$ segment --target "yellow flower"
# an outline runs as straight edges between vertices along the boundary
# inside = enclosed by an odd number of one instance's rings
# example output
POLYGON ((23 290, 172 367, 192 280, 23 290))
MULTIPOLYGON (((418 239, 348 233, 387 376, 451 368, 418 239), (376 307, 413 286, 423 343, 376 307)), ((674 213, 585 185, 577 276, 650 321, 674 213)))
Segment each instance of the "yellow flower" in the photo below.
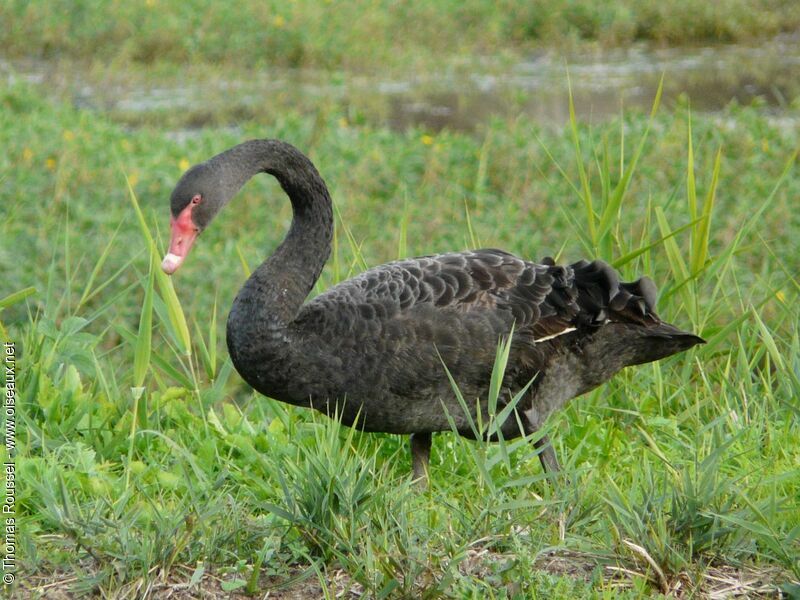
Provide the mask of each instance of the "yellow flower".
POLYGON ((22 155, 25 162, 29 162, 32 160, 33 156, 33 151, 29 148, 27 147, 23 149, 22 155))
POLYGON ((133 187, 137 184, 139 179, 138 174, 137 172, 133 172, 129 175, 128 179, 130 186, 133 187))
POLYGON ((282 28, 285 26, 286 22, 285 18, 281 15, 276 15, 273 19, 273 25, 278 28, 282 28))
POLYGON ((53 158, 49 158, 45 160, 45 165, 48 170, 54 170, 57 164, 55 159, 53 158))
POLYGON ((190 166, 188 159, 184 158, 182 158, 179 162, 178 164, 179 168, 183 171, 187 170, 190 166))
POLYGON ((156 4, 155 0, 145 0, 145 6, 149 8, 153 8, 155 5, 156 4))
POLYGON ((70 130, 64 130, 62 136, 64 140, 68 142, 74 140, 75 138, 75 134, 70 130))
POLYGON ((432 145, 434 141, 433 137, 429 135, 423 135, 421 138, 422 143, 425 145, 432 145))
POLYGON ((341 128, 345 128, 348 127, 348 122, 346 118, 341 116, 338 122, 338 123, 341 128))
POLYGON ((769 150, 769 144, 768 139, 764 138, 761 143, 761 147, 763 152, 768 152, 769 150))
POLYGON ((785 295, 783 291, 781 290, 776 293, 776 298, 782 303, 786 302, 785 301, 785 295))

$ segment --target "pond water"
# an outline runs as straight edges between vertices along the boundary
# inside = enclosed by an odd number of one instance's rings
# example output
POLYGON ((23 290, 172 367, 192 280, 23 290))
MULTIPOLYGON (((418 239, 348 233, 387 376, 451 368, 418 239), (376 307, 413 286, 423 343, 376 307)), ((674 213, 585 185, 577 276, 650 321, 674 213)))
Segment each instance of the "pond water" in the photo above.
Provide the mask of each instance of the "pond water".
POLYGON ((793 100, 800 95, 800 36, 787 36, 753 46, 736 45, 690 48, 652 49, 640 46, 589 55, 581 54, 565 56, 543 51, 514 64, 499 65, 491 59, 456 66, 443 73, 419 73, 410 77, 384 78, 305 70, 266 70, 253 73, 216 75, 183 73, 149 76, 106 70, 99 73, 47 62, 0 62, 0 74, 4 79, 23 78, 70 99, 76 106, 108 112, 130 125, 164 122, 174 129, 193 129, 210 123, 234 125, 243 119, 258 118, 268 111, 290 106, 311 111, 327 103, 376 124, 386 124, 397 131, 409 128, 474 130, 494 116, 526 115, 543 124, 561 125, 568 120, 568 75, 579 118, 600 121, 630 108, 650 109, 660 80, 664 74, 663 102, 669 107, 685 96, 695 111, 719 111, 734 100, 747 105, 758 98, 764 108, 779 116, 786 113, 793 100))
POLYGON ((758 98, 771 111, 781 114, 800 93, 800 42, 794 41, 774 42, 762 47, 729 46, 708 48, 651 50, 635 48, 592 56, 576 56, 566 60, 544 55, 520 63, 506 73, 473 75, 468 82, 453 82, 452 90, 429 93, 417 98, 397 94, 392 97, 391 124, 396 127, 422 123, 433 128, 450 127, 469 129, 493 114, 527 114, 542 123, 564 124, 569 118, 569 85, 571 85, 576 110, 581 118, 599 120, 619 115, 623 108, 650 109, 663 74, 664 81, 662 101, 669 106, 685 95, 694 110, 710 112, 721 110, 732 101, 749 104, 758 98))

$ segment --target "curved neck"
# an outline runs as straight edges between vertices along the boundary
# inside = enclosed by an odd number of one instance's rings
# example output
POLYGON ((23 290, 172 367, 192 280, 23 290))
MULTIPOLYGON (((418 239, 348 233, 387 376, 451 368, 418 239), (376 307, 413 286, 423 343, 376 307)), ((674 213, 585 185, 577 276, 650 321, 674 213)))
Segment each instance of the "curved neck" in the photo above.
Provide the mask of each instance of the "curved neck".
POLYGON ((266 331, 278 333, 294 320, 303 302, 310 292, 330 254, 333 231, 332 203, 326 185, 310 160, 290 144, 274 140, 254 140, 237 146, 213 159, 235 166, 229 173, 229 186, 238 190, 246 181, 259 172, 267 172, 275 177, 289 197, 293 208, 293 221, 286 237, 273 254, 266 259, 252 274, 238 294, 229 317, 229 322, 234 321, 242 333, 248 330, 263 336, 266 331))

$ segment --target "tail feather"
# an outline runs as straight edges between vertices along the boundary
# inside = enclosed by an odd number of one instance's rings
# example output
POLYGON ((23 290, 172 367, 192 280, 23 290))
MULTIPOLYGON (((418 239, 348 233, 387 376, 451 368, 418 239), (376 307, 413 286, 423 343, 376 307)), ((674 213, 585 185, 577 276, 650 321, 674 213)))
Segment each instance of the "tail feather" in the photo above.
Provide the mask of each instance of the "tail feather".
POLYGON ((609 265, 603 261, 597 260, 590 262, 583 260, 570 265, 574 273, 574 284, 578 291, 577 300, 580 310, 581 325, 599 325, 608 321, 632 322, 644 325, 661 322, 655 311, 657 292, 656 286, 650 278, 643 277, 636 281, 628 283, 620 281, 618 273, 609 265))
POLYGON ((639 364, 670 356, 704 342, 701 338, 662 321, 656 312, 657 288, 650 278, 644 277, 632 282, 621 282, 618 272, 603 260, 579 261, 566 266, 557 266, 549 256, 540 262, 548 267, 551 289, 546 302, 540 306, 541 316, 532 329, 536 341, 541 342, 577 329, 585 329, 598 332, 606 325, 615 325, 607 330, 611 337, 624 330, 625 343, 618 338, 612 340, 618 345, 624 343, 627 364, 639 364))
POLYGON ((589 262, 584 260, 571 264, 574 274, 574 284, 578 291, 577 302, 581 308, 579 318, 583 324, 598 326, 609 321, 641 326, 641 332, 650 340, 652 347, 652 356, 665 357, 706 342, 702 338, 678 328, 661 320, 656 312, 657 288, 654 282, 648 277, 644 276, 634 282, 621 282, 618 273, 608 264, 599 260, 589 262))

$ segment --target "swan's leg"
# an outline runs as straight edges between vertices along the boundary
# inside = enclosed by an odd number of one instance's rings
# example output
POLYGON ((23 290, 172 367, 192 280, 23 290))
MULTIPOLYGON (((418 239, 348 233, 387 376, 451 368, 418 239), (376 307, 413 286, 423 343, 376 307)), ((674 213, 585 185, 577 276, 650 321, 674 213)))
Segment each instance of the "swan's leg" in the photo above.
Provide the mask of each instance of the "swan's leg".
MULTIPOLYGON (((558 461, 555 451, 547 435, 542 435, 539 439, 534 442, 534 447, 539 450, 538 455, 544 471, 551 474, 556 474, 561 470, 558 461)), ((539 409, 539 405, 536 397, 531 396, 531 408, 523 412, 524 417, 523 426, 523 430, 526 435, 534 434, 541 429, 548 412, 546 410, 543 415, 539 409)))
POLYGON ((410 435, 410 444, 412 460, 413 479, 421 487, 426 487, 431 446, 431 433, 415 433, 410 435))
POLYGON ((547 435, 544 435, 536 441, 534 443, 535 448, 540 449, 539 458, 545 472, 552 473, 554 474, 559 472, 560 468, 555 451, 547 435))

